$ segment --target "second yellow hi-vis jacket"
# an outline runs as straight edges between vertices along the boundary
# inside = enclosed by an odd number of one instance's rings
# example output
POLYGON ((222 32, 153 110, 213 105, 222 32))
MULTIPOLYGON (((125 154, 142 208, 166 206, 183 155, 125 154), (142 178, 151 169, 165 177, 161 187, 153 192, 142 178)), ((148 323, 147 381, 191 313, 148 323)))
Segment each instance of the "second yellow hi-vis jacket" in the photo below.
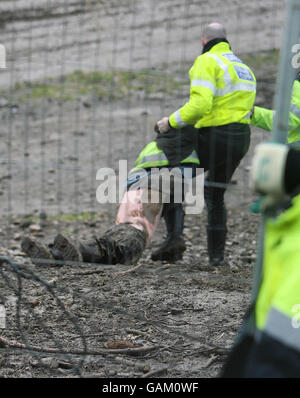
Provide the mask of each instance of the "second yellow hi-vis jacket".
POLYGON ((202 54, 197 58, 189 72, 190 78, 190 98, 188 102, 169 117, 169 122, 172 128, 178 129, 187 125, 192 125, 196 128, 215 126, 220 126, 232 123, 239 123, 250 124, 250 112, 253 106, 256 95, 256 80, 254 75, 250 68, 245 64, 231 51, 230 46, 227 42, 223 41, 215 45, 208 51, 202 54))

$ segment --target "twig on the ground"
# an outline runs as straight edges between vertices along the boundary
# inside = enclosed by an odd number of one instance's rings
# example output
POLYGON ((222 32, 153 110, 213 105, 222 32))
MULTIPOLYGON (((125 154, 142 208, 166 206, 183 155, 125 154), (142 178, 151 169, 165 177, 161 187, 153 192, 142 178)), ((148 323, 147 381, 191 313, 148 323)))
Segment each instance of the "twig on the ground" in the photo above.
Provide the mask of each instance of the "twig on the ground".
POLYGON ((208 361, 207 361, 203 367, 204 368, 208 368, 218 357, 218 355, 212 355, 208 361))
POLYGON ((220 340, 224 335, 226 333, 223 332, 220 336, 215 339, 214 342, 216 342, 220 340))
POLYGON ((132 272, 141 267, 142 267, 143 264, 142 263, 137 265, 136 266, 125 271, 122 271, 116 272, 113 274, 114 276, 119 275, 124 275, 132 272))
POLYGON ((126 331, 128 333, 138 335, 146 335, 150 333, 148 332, 146 332, 135 329, 127 328, 126 331))
POLYGON ((30 346, 26 346, 25 344, 10 341, 0 336, 0 346, 5 346, 29 350, 38 352, 53 353, 53 354, 58 353, 78 355, 97 355, 118 354, 133 355, 138 355, 152 351, 159 348, 159 346, 137 347, 133 348, 117 349, 102 349, 94 351, 84 351, 76 350, 64 351, 53 348, 42 348, 34 345, 30 346))
POLYGON ((142 378, 146 378, 166 372, 168 369, 167 365, 166 367, 165 365, 164 367, 153 370, 148 372, 142 376, 140 377, 142 378))
POLYGON ((166 264, 165 264, 162 266, 156 269, 155 272, 161 272, 165 270, 167 270, 172 267, 172 264, 168 263, 166 264))
POLYGON ((221 347, 217 346, 213 347, 204 346, 199 349, 197 349, 197 353, 209 353, 209 352, 221 355, 226 355, 230 350, 229 348, 221 347))
POLYGON ((73 273, 73 275, 78 275, 82 276, 95 274, 102 273, 106 271, 108 271, 118 269, 122 269, 126 267, 122 265, 103 264, 97 264, 96 267, 98 267, 91 270, 86 271, 78 272, 73 273))
POLYGON ((75 275, 77 276, 78 275, 82 276, 95 274, 102 273, 103 273, 104 270, 102 269, 103 270, 97 269, 99 270, 87 271, 76 273, 72 274, 75 275))

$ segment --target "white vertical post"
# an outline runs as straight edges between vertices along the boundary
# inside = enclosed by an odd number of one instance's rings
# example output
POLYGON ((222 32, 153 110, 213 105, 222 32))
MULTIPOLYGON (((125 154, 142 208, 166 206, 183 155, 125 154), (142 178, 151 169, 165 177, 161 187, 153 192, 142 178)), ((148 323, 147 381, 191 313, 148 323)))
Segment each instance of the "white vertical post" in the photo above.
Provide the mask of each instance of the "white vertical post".
POLYGON ((0 329, 5 329, 6 327, 6 313, 5 306, 1 304, 0 305, 0 329))
POLYGON ((2 44, 0 44, 0 69, 5 69, 6 67, 6 49, 4 45, 2 44))
POLYGON ((295 66, 295 50, 298 45, 300 48, 300 0, 289 0, 287 14, 286 22, 281 50, 280 62, 277 83, 274 107, 276 111, 275 120, 271 138, 272 142, 286 143, 286 139, 289 128, 289 116, 291 96, 292 88, 296 73, 295 66))

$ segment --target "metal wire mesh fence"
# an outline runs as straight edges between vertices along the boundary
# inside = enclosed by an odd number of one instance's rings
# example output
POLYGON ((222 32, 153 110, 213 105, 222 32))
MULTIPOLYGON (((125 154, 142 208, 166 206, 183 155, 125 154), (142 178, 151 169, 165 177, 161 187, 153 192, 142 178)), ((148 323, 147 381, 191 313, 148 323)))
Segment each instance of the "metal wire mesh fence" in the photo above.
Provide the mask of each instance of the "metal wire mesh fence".
MULTIPOLYGON (((99 204, 96 199, 96 172, 102 168, 111 168, 119 175, 119 160, 126 160, 130 169, 142 148, 155 138, 153 127, 159 118, 168 115, 184 103, 189 95, 188 70, 201 51, 200 30, 204 24, 218 20, 226 25, 232 48, 253 68, 258 80, 257 103, 271 107, 285 2, 277 0, 250 3, 213 1, 103 0, 8 0, 2 2, 0 18, 1 42, 6 48, 6 69, 0 69, 1 96, 0 101, 0 175, 1 297, 6 313, 6 325, 0 338, 2 363, 15 364, 16 374, 12 365, 3 373, 10 376, 31 375, 101 376, 170 374, 175 375, 211 374, 210 367, 219 357, 221 362, 238 321, 226 332, 220 324, 228 322, 228 312, 235 311, 226 305, 226 294, 232 289, 237 292, 232 302, 246 301, 251 277, 251 266, 246 269, 246 274, 212 275, 192 265, 204 256, 204 222, 201 214, 190 217, 185 225, 190 251, 178 269, 164 263, 154 267, 148 249, 137 267, 93 265, 61 262, 34 265, 19 249, 23 235, 32 235, 48 244, 58 232, 85 239, 101 235, 114 222, 118 204, 99 204), (216 302, 222 314, 218 324, 211 320, 210 315, 216 302), (165 285, 172 286, 168 295, 165 285), (201 302, 207 302, 207 308, 201 307, 201 302), (179 366, 182 356, 187 360, 179 366)), ((251 265, 255 249, 256 220, 244 214, 251 198, 248 188, 248 166, 252 151, 252 145, 228 188, 229 208, 234 230, 229 250, 234 258, 240 238, 250 242, 250 246, 240 256, 251 265)), ((268 133, 254 131, 253 144, 265 138, 268 133)), ((164 229, 161 225, 153 244, 161 240, 164 229)))

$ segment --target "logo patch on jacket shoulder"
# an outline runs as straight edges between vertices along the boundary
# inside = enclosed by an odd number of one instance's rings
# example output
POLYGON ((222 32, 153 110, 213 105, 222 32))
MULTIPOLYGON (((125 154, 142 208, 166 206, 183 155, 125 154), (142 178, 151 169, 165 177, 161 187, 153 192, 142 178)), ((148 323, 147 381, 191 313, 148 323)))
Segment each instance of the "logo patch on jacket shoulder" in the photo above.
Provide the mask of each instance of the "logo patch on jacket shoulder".
POLYGON ((249 69, 246 68, 238 65, 234 65, 234 68, 239 78, 239 79, 251 81, 254 81, 253 77, 249 69))
POLYGON ((227 54, 223 54, 221 55, 230 61, 230 62, 241 63, 243 64, 243 61, 236 56, 235 54, 231 53, 225 53, 227 54))

